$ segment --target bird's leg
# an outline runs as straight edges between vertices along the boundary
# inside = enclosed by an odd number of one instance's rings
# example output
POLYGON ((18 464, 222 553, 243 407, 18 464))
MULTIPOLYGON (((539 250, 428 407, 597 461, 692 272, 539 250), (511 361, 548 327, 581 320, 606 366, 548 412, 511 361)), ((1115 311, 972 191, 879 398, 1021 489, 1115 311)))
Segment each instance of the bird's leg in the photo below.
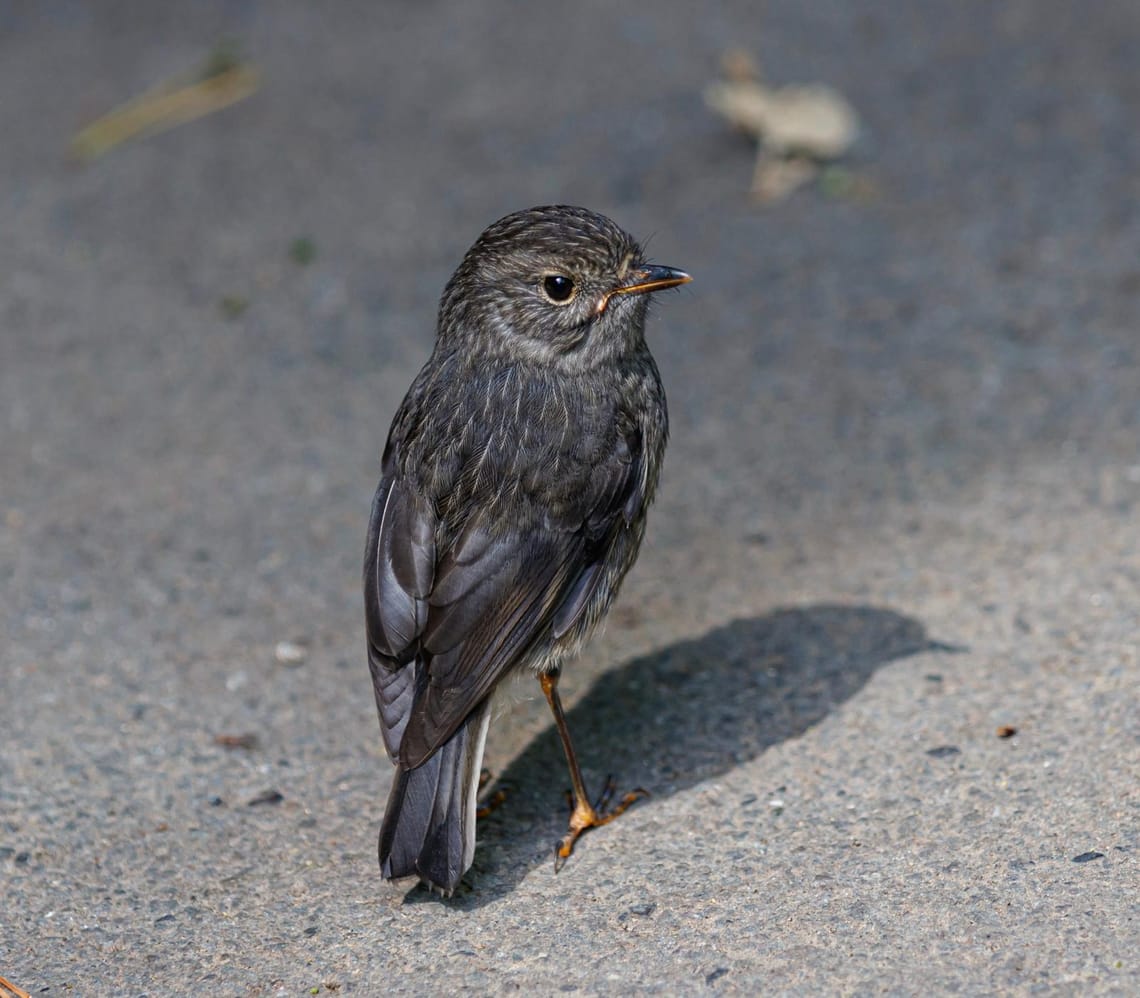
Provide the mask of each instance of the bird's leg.
MULTIPOLYGON (((476 819, 486 818, 506 800, 507 796, 505 788, 499 787, 481 804, 476 808, 476 819)), ((490 770, 485 767, 480 771, 477 793, 480 794, 491 781, 492 777, 490 770)))
POLYGON ((553 714, 569 767, 573 790, 573 807, 567 832, 557 844, 555 870, 559 871, 571 854, 578 838, 588 829, 606 824, 618 817, 639 798, 649 796, 646 790, 638 788, 628 793, 611 809, 609 805, 615 793, 615 785, 611 776, 596 803, 590 803, 570 735, 563 707, 557 689, 560 671, 556 670, 540 674, 539 678, 542 689, 553 714))

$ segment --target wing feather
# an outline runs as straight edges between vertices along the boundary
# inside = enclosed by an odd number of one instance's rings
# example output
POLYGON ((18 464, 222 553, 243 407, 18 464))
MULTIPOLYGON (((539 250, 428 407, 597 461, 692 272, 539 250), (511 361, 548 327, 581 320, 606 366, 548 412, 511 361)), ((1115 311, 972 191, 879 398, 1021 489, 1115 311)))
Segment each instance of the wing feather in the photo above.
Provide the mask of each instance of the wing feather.
MULTIPOLYGON (((513 504, 471 505, 459 521, 442 522, 433 503, 421 495, 400 472, 394 446, 385 458, 385 471, 374 501, 365 568, 365 600, 370 662, 386 749, 405 769, 419 766, 446 742, 505 674, 525 661, 538 666, 541 647, 570 633, 593 603, 623 532, 628 532, 642 501, 645 478, 640 433, 619 434, 616 448, 593 463, 579 493, 560 506, 513 504)), ((515 469, 516 481, 527 481, 521 469, 515 469)))

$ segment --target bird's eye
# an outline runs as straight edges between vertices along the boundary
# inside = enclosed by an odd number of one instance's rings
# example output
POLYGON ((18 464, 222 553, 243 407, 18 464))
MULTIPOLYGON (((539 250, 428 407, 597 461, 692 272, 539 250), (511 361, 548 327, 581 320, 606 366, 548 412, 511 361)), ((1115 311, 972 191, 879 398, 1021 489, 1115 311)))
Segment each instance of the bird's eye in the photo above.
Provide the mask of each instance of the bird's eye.
POLYGON ((542 288, 545 294, 551 301, 560 304, 566 303, 573 297, 575 290, 574 282, 566 276, 558 274, 549 274, 543 280, 542 288))

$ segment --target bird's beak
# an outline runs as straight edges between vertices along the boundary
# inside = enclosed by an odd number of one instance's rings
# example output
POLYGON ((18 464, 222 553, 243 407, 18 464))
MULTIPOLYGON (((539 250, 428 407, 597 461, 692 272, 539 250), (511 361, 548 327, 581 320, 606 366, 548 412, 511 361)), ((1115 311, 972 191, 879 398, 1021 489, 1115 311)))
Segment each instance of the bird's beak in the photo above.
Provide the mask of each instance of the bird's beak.
POLYGON ((690 282, 692 278, 688 273, 671 267, 654 265, 647 265, 633 270, 628 276, 628 282, 604 295, 597 308, 598 313, 603 312, 612 296, 620 294, 638 294, 671 288, 690 282))

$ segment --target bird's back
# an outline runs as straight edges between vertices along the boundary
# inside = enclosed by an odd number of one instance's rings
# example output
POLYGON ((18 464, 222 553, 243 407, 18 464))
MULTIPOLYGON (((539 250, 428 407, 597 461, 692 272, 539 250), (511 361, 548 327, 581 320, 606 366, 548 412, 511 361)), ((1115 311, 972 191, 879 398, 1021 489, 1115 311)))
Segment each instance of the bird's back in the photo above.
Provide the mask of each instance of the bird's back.
POLYGON ((399 477, 435 505, 439 516, 439 548, 445 550, 473 512, 513 529, 528 523, 554 530, 573 530, 586 525, 594 533, 614 513, 615 492, 636 491, 645 502, 653 496, 667 433, 665 397, 655 365, 647 352, 634 363, 569 380, 538 366, 490 360, 479 363, 434 356, 411 389, 393 426, 391 448, 396 452, 386 472, 399 477))

